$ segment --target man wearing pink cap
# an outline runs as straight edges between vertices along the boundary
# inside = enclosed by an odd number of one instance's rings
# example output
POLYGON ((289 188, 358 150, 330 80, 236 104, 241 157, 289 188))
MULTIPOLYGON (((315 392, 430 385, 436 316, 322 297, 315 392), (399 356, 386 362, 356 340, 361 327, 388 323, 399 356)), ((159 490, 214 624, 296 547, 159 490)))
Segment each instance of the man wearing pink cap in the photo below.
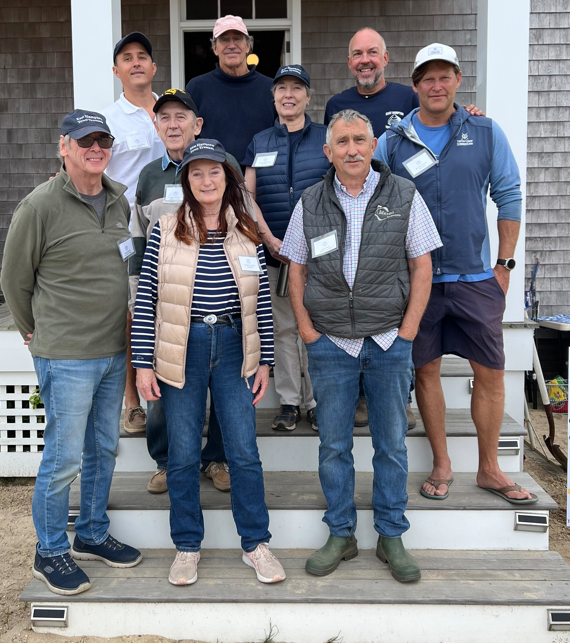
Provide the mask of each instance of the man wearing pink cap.
POLYGON ((248 67, 246 60, 253 47, 253 40, 240 16, 227 15, 216 20, 211 41, 213 51, 219 60, 212 72, 196 77, 188 83, 186 90, 192 97, 204 121, 201 136, 205 138, 215 138, 241 163, 245 156, 246 150, 254 135, 263 130, 272 127, 276 118, 271 91, 273 80, 257 72, 255 65, 248 67))

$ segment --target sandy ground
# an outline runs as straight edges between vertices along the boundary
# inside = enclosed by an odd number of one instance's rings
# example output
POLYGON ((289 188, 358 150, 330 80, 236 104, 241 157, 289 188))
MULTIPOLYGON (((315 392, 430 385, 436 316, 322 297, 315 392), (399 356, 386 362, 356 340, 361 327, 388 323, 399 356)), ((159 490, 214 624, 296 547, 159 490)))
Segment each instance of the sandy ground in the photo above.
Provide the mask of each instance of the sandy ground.
MULTIPOLYGON (((33 562, 34 547, 36 540, 31 518, 31 503, 33 491, 33 480, 10 480, 0 479, 0 573, 0 643, 102 643, 112 641, 123 643, 155 643, 168 640, 155 636, 132 636, 113 639, 103 639, 96 637, 64 637, 53 635, 37 634, 31 631, 29 617, 29 605, 18 602, 19 595, 31 578, 30 570, 33 562)), ((560 506, 559 510, 551 513, 550 548, 560 553, 570 565, 570 528, 566 528, 566 502, 567 498, 566 475, 553 460, 544 446, 544 455, 540 446, 543 434, 547 433, 548 425, 543 411, 531 411, 531 419, 540 439, 537 453, 531 452, 527 444, 525 468, 560 506)), ((557 442, 567 454, 567 415, 558 415, 556 419, 557 433, 557 442)))

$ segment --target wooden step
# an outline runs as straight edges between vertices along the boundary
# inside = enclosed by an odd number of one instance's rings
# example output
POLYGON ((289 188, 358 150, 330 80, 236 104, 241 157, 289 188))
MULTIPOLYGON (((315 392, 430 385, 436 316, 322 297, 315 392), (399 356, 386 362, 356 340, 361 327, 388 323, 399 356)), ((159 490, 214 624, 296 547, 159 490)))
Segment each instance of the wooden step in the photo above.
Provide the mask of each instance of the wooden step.
POLYGON ((556 552, 437 551, 425 550, 412 551, 422 570, 422 578, 418 583, 400 584, 392 578, 387 567, 376 558, 373 551, 361 550, 355 559, 342 563, 334 573, 326 577, 315 577, 305 573, 304 564, 311 550, 273 549, 286 570, 287 580, 277 585, 263 585, 256 580, 252 569, 242 563, 240 550, 204 550, 199 564, 199 579, 195 585, 184 587, 171 586, 166 579, 174 555, 173 550, 144 550, 142 563, 134 568, 124 570, 106 567, 103 563, 86 561, 79 563, 92 580, 91 590, 75 596, 64 597, 52 594, 44 583, 33 579, 21 595, 21 600, 37 605, 68 605, 68 627, 60 630, 35 628, 39 632, 59 633, 68 636, 96 636, 111 637, 132 634, 160 635, 168 638, 228 642, 261 640, 270 623, 278 628, 278 640, 299 643, 321 642, 339 635, 347 643, 402 641, 413 643, 435 643, 443 640, 464 643, 489 639, 496 643, 519 641, 554 641, 546 626, 548 608, 570 606, 570 568, 556 552))
MULTIPOLYGON (((521 549, 548 550, 548 534, 515 530, 515 512, 520 511, 544 514, 558 506, 527 473, 512 473, 512 480, 539 496, 539 502, 531 506, 516 506, 476 486, 474 474, 457 473, 448 499, 440 501, 424 498, 419 492, 426 473, 411 473, 408 482, 408 518, 412 528, 403 536, 407 546, 413 548, 448 549, 521 549)), ((270 514, 275 547, 319 547, 329 530, 321 520, 327 505, 316 472, 266 472, 264 476, 266 501, 270 514)), ((169 513, 170 503, 168 494, 153 495, 146 492, 149 473, 115 473, 108 508, 113 535, 138 547, 172 548, 169 532, 169 513)), ((216 490, 211 482, 201 476, 201 501, 206 527, 204 546, 224 549, 239 546, 239 540, 232 517, 230 495, 216 490)), ((377 535, 373 528, 372 495, 372 473, 357 473, 354 496, 358 514, 357 536, 363 548, 375 548, 377 535)), ((71 486, 70 511, 79 511, 79 481, 71 486)))
MULTIPOLYGON (((317 471, 319 440, 318 434, 305 419, 305 413, 294 431, 275 431, 270 427, 279 409, 257 409, 256 416, 257 425, 256 430, 259 452, 265 471, 317 471)), ((456 472, 476 472, 478 468, 478 453, 476 431, 468 409, 447 409, 446 414, 446 430, 448 438, 448 448, 456 472)), ((153 472, 157 466, 147 452, 145 433, 129 434, 122 429, 116 471, 126 472, 143 471, 153 472)), ((516 448, 499 457, 501 469, 509 473, 522 471, 525 429, 505 413, 500 436, 516 448)), ((410 472, 421 472, 431 469, 433 457, 420 414, 416 411, 417 427, 408 432, 406 438, 410 472)), ((373 451, 368 427, 355 428, 353 453, 356 471, 371 472, 373 451)), ((203 432, 206 436, 207 421, 203 432)))

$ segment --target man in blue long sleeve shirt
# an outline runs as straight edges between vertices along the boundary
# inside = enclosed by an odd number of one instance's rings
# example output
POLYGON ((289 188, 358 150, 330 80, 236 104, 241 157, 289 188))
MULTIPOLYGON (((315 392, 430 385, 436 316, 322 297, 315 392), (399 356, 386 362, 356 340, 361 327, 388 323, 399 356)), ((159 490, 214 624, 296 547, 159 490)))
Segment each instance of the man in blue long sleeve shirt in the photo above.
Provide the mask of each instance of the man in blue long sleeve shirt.
POLYGON ((392 127, 380 138, 374 157, 389 165, 394 173, 414 181, 434 219, 444 246, 432 252, 433 276, 432 295, 414 342, 413 359, 416 372, 416 391, 418 404, 434 456, 433 471, 420 490, 425 497, 442 500, 447 497, 453 476, 445 435, 445 403, 440 379, 441 355, 454 354, 468 359, 474 371, 472 415, 478 433, 479 455, 478 485, 517 505, 536 502, 536 497, 513 483, 498 467, 497 449, 504 408, 504 363, 502 321, 510 273, 515 264, 513 257, 519 232, 522 200, 518 168, 506 137, 498 125, 487 118, 473 117, 453 100, 462 81, 456 52, 450 47, 434 42, 417 54, 412 76, 413 88, 418 95, 420 107, 392 127), (495 267, 491 256, 486 214, 486 198, 488 190, 498 209, 499 249, 495 267))

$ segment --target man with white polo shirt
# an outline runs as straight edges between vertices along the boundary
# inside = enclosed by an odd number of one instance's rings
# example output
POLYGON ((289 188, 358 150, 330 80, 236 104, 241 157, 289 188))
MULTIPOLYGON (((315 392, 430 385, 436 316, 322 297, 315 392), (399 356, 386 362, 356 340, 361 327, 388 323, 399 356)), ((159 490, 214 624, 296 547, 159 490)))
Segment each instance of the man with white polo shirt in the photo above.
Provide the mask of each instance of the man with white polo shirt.
MULTIPOLYGON (((149 163, 163 156, 166 149, 155 128, 153 108, 158 96, 152 92, 152 81, 156 72, 156 66, 152 57, 152 46, 148 38, 140 32, 133 32, 122 38, 115 46, 113 72, 122 83, 123 92, 118 100, 107 108, 103 112, 115 137, 111 159, 105 173, 112 179, 127 186, 126 196, 133 214, 136 188, 141 170, 149 163)), ((130 362, 130 332, 132 320, 129 311, 128 316, 127 331, 129 338, 129 345, 127 361, 127 380, 125 394, 125 430, 134 433, 144 431, 146 427, 146 414, 140 404, 140 399, 136 386, 136 376, 130 362)))

